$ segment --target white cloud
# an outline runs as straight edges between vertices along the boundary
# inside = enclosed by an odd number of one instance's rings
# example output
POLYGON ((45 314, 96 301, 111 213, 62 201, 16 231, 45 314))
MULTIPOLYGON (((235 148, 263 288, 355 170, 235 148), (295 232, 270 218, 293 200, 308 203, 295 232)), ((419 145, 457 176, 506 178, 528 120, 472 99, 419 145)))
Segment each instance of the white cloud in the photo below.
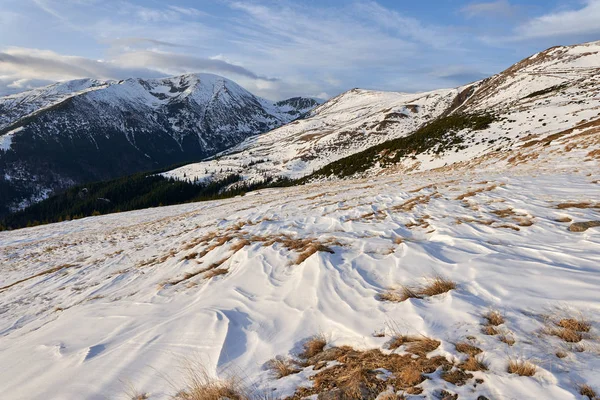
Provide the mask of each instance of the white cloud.
POLYGON ((582 35, 600 35, 600 0, 587 0, 582 8, 575 10, 559 11, 543 15, 532 19, 517 27, 516 31, 515 40, 524 39, 573 36, 582 35))
POLYGON ((482 15, 493 17, 497 17, 498 15, 507 16, 512 16, 517 12, 518 7, 513 5, 507 0, 497 0, 499 1, 487 2, 471 3, 460 10, 469 18, 482 15))

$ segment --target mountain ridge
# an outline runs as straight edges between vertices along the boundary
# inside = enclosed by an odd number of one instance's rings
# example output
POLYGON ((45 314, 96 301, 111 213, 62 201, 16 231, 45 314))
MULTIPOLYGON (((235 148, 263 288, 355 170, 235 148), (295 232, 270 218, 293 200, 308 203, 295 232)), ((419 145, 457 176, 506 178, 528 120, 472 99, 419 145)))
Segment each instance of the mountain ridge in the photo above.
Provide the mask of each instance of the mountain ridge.
POLYGON ((135 78, 119 81, 80 80, 57 84, 0 99, 0 183, 0 207, 18 209, 51 193, 82 182, 109 179, 137 172, 200 160, 234 145, 246 138, 269 130, 299 117, 319 103, 313 99, 291 102, 272 102, 253 95, 231 80, 211 74, 186 74, 180 76, 147 80, 135 78))

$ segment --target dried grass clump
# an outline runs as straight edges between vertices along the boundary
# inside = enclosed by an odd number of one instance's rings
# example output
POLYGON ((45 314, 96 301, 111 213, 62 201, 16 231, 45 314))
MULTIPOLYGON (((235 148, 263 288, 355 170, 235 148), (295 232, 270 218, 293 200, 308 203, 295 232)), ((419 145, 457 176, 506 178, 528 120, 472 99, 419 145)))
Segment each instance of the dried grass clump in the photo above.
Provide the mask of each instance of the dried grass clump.
MULTIPOLYGON (((307 366, 314 365, 314 370, 319 365, 327 361, 337 361, 336 365, 318 369, 317 374, 310 378, 313 382, 312 387, 300 387, 290 399, 298 400, 315 395, 325 398, 338 399, 374 399, 384 395, 388 396, 391 391, 401 390, 405 393, 421 393, 423 389, 416 387, 426 379, 425 374, 431 374, 441 367, 446 370, 452 368, 450 363, 444 356, 429 357, 416 357, 411 354, 400 355, 395 353, 385 354, 378 349, 359 351, 347 346, 328 348, 313 359, 307 361, 307 366), (378 379, 379 369, 384 369, 392 373, 386 380, 378 379)), ((382 398, 403 399, 401 397, 384 397, 382 398)))
POLYGON ((595 400, 599 399, 599 398, 596 393, 591 386, 590 386, 586 384, 582 384, 578 387, 580 395, 588 397, 589 400, 595 400))
POLYGON ((572 329, 560 328, 555 329, 550 329, 548 333, 551 335, 556 336, 568 343, 576 343, 580 342, 583 338, 582 334, 572 329))
POLYGON ((215 268, 217 269, 212 269, 205 274, 204 278, 206 279, 210 279, 214 277, 227 274, 229 271, 229 269, 227 268, 215 268))
POLYGON ((481 349, 477 347, 464 342, 460 342, 455 344, 455 347, 458 352, 462 353, 467 354, 472 357, 473 357, 483 352, 482 351, 481 349))
POLYGON ((303 352, 299 356, 300 358, 305 359, 309 359, 315 356, 323 351, 327 343, 325 336, 321 334, 314 336, 304 343, 303 348, 303 352))
POLYGON ((509 334, 504 333, 500 335, 499 340, 509 346, 513 346, 516 341, 515 340, 513 336, 509 334))
POLYGON ((293 374, 297 373, 300 371, 294 361, 288 357, 277 357, 268 361, 267 366, 269 370, 273 371, 278 379, 293 374))
POLYGON ((408 344, 406 350, 411 353, 424 356, 428 353, 433 351, 439 347, 441 343, 440 341, 426 337, 421 337, 420 340, 412 342, 408 344))
POLYGON ((452 384, 457 386, 461 386, 465 384, 467 380, 473 378, 473 375, 464 371, 460 369, 451 369, 453 370, 443 372, 441 375, 442 379, 452 384))
POLYGON ((583 318, 578 319, 568 318, 564 318, 557 322, 557 325, 563 328, 573 330, 579 332, 589 332, 591 329, 591 323, 583 318))
POLYGON ((452 290, 456 289, 457 285, 456 283, 448 279, 438 275, 430 279, 429 280, 426 286, 422 287, 418 294, 428 296, 432 296, 442 294, 452 290))
POLYGON ((561 358, 566 358, 568 355, 568 353, 562 350, 558 350, 555 354, 558 358, 563 359, 561 358))
POLYGON ((494 326, 490 325, 485 325, 482 330, 482 334, 483 333, 486 335, 491 335, 489 336, 497 335, 499 332, 494 326))
POLYGON ((455 282, 441 276, 435 276, 428 279, 427 283, 422 286, 402 286, 400 289, 390 290, 378 295, 378 299, 382 301, 402 302, 412 298, 417 299, 443 294, 451 290, 456 289, 457 285, 455 282))
POLYGON ((461 363, 460 362, 459 368, 460 368, 466 371, 485 371, 489 368, 485 362, 482 357, 469 356, 469 358, 465 361, 461 363))
POLYGON ((510 359, 508 364, 507 371, 512 374, 516 374, 522 376, 533 376, 537 371, 537 366, 531 362, 527 360, 522 360, 510 359))
POLYGON ((496 310, 493 310, 484 315, 484 317, 487 321, 487 324, 490 325, 494 326, 498 326, 504 323, 505 321, 504 317, 502 316, 500 312, 496 310))
POLYGON ((226 380, 222 380, 211 377, 203 368, 195 368, 191 367, 186 368, 187 376, 186 388, 177 393, 174 398, 180 400, 221 400, 225 399, 234 400, 250 400, 250 396, 248 395, 238 379, 232 378, 226 380))

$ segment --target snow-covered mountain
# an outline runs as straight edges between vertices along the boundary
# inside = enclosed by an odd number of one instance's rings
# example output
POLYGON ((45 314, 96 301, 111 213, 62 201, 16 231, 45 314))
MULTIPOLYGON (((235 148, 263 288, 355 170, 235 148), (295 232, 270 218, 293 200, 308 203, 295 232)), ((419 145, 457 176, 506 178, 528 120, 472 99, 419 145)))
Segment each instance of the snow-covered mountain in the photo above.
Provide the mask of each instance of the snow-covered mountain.
POLYGON ((218 159, 170 172, 174 177, 195 172, 211 180, 215 168, 238 168, 249 180, 271 175, 301 176, 340 157, 351 156, 354 162, 372 161, 355 179, 320 179, 295 187, 262 189, 232 198, 100 216, 0 233, 0 366, 0 394, 10 400, 103 399, 195 400, 199 399, 274 400, 506 399, 593 400, 600 391, 600 201, 600 42, 544 51, 489 79, 460 88, 415 95, 353 90, 315 109, 310 116, 246 141, 218 159), (394 163, 396 149, 388 143, 440 123, 482 113, 493 122, 451 133, 444 148, 423 147, 394 163))
POLYGON ((491 77, 459 88, 416 94, 411 94, 354 89, 328 101, 312 111, 307 118, 299 120, 260 136, 250 138, 212 160, 185 166, 165 174, 174 177, 192 179, 214 179, 223 175, 219 171, 237 172, 252 180, 281 176, 296 178, 307 175, 330 163, 389 140, 412 134, 419 127, 442 116, 464 113, 492 113, 496 118, 489 128, 474 132, 459 132, 460 146, 450 147, 441 152, 428 151, 403 160, 400 166, 403 171, 416 171, 440 167, 458 162, 464 162, 500 152, 509 155, 523 144, 526 139, 548 137, 585 122, 597 119, 600 109, 600 41, 580 45, 555 47, 534 55, 491 77))
POLYGON ((276 103, 255 96, 230 80, 210 74, 189 74, 172 78, 147 80, 131 79, 120 81, 77 80, 0 98, 0 187, 4 193, 0 200, 0 207, 14 204, 18 201, 28 202, 52 191, 80 182, 110 178, 144 170, 155 169, 182 162, 199 160, 239 143, 246 138, 272 129, 299 117, 318 104, 315 100, 296 98, 276 103))

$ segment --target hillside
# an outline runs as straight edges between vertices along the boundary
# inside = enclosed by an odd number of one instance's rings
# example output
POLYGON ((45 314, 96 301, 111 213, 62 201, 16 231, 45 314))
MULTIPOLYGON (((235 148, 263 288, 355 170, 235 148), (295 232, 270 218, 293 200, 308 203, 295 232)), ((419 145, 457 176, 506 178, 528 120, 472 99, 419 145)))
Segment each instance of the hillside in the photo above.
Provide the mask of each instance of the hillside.
POLYGON ((315 100, 295 98, 275 104, 255 96, 228 79, 208 74, 190 74, 177 77, 151 80, 133 79, 118 82, 114 81, 81 80, 57 84, 23 93, 0 98, 0 214, 23 207, 46 197, 52 193, 79 183, 109 179, 130 174, 198 160, 233 146, 248 137, 267 131, 299 117, 318 104, 315 100))
POLYGON ((534 55, 491 77, 460 88, 417 94, 378 92, 355 89, 341 95, 314 109, 307 118, 245 141, 220 155, 214 160, 184 166, 169 172, 165 176, 183 179, 219 179, 223 171, 237 173, 249 180, 262 179, 267 176, 303 177, 317 171, 314 178, 328 177, 334 169, 338 177, 364 173, 369 169, 375 167, 370 173, 377 173, 379 161, 389 166, 391 160, 399 167, 389 171, 421 171, 481 158, 500 156, 507 159, 527 141, 548 138, 575 127, 597 119, 600 114, 600 41, 578 45, 555 47, 534 55), (444 133, 452 137, 451 142, 441 148, 432 142, 430 147, 416 150, 409 147, 403 155, 396 152, 397 146, 404 146, 405 142, 396 140, 410 135, 440 118, 436 124, 443 125, 443 119, 450 115, 474 116, 482 113, 493 116, 493 121, 484 129, 457 129, 451 125, 444 133), (343 170, 355 161, 360 165, 343 170))
POLYGON ((197 381, 240 378, 234 389, 251 388, 251 398, 298 399, 360 391, 360 398, 375 399, 380 392, 419 393, 428 398, 580 399, 582 385, 600 388, 598 346, 600 311, 597 288, 600 283, 598 227, 585 230, 583 222, 599 220, 600 177, 597 158, 590 158, 584 144, 597 135, 556 139, 536 149, 538 156, 508 167, 490 165, 474 169, 468 166, 355 180, 318 183, 292 188, 262 190, 232 199, 123 213, 0 233, 0 313, 0 364, 9 365, 0 376, 0 391, 9 399, 82 398, 89 399, 124 398, 145 394, 151 399, 169 399, 181 390, 194 390, 187 372, 195 372, 197 381), (435 275, 451 280, 456 286, 444 294, 420 294, 417 287, 435 275), (507 370, 512 362, 533 364, 533 376, 520 376, 507 370), (276 357, 288 368, 281 379, 268 361, 276 357), (569 321, 580 321, 583 332, 565 327, 569 321), (473 363, 465 352, 481 352, 473 363), (413 288, 405 302, 403 284, 413 288), (315 343, 309 357, 305 343, 315 343), (295 367, 290 359, 305 360, 295 367))

